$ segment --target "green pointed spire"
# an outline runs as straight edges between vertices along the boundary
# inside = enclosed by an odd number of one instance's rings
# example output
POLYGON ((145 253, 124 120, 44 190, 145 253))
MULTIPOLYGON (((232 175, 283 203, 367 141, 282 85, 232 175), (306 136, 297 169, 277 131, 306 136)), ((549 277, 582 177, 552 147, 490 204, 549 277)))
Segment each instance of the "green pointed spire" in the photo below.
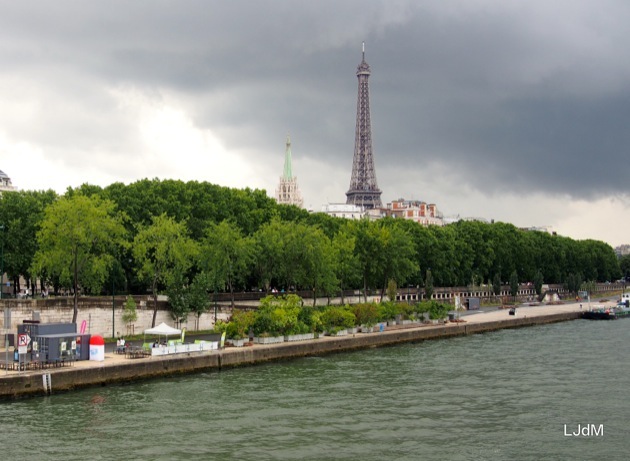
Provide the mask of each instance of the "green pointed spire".
POLYGON ((291 144, 289 135, 287 135, 286 147, 285 156, 283 178, 289 180, 293 178, 292 170, 291 151, 291 144))

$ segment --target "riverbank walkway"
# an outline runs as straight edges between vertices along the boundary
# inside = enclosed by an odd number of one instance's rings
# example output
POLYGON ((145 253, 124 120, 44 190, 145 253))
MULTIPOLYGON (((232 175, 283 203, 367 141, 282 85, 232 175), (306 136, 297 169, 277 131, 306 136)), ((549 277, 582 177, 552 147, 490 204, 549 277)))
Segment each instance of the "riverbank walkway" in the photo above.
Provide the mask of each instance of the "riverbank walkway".
MULTIPOLYGON (((579 318, 579 313, 595 306, 615 306, 615 301, 583 303, 568 303, 553 305, 519 305, 514 316, 509 314, 509 309, 498 309, 474 311, 461 311, 454 322, 438 324, 414 324, 389 326, 381 332, 376 328, 374 333, 359 333, 342 337, 322 336, 313 340, 265 345, 256 344, 238 348, 232 347, 206 352, 194 352, 161 357, 131 358, 125 354, 118 354, 113 350, 105 353, 105 361, 82 360, 73 362, 71 367, 25 370, 0 370, 0 399, 49 393, 56 388, 63 390, 176 374, 200 371, 204 369, 221 369, 225 367, 248 365, 262 362, 287 359, 408 342, 449 337, 517 327, 549 323, 579 318), (52 382, 51 389, 46 389, 46 379, 52 382)), ((5 352, 3 348, 0 352, 0 360, 4 360, 5 352)))

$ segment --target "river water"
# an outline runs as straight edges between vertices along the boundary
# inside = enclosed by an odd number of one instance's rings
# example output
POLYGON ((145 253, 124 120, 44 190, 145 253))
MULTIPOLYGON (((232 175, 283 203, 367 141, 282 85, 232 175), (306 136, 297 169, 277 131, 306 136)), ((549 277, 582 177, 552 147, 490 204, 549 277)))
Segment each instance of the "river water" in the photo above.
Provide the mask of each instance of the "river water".
POLYGON ((91 389, 0 404, 0 442, 3 459, 82 460, 178 460, 201 459, 242 460, 588 460, 630 460, 630 368, 626 351, 630 342, 630 320, 606 321, 578 321, 440 340, 165 379, 91 389), (584 429, 591 429, 592 436, 572 436, 584 429))

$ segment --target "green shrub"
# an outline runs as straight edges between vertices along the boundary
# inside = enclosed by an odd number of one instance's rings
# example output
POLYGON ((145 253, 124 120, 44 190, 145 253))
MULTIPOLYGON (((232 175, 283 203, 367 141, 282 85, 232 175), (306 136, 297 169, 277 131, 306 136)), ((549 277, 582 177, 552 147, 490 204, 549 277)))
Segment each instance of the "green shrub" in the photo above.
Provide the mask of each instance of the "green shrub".
POLYGON ((429 315, 431 319, 436 320, 442 319, 447 317, 450 309, 450 305, 441 304, 433 301, 429 311, 429 315))
POLYGON ((252 324, 252 328, 255 335, 260 336, 264 335, 271 336, 276 336, 308 332, 308 327, 302 322, 298 318, 302 305, 302 299, 296 295, 291 294, 278 297, 271 295, 261 299, 260 306, 255 315, 255 318, 252 324))
POLYGON ((413 316, 414 312, 414 307, 411 305, 407 303, 399 303, 398 305, 398 309, 403 319, 409 319, 413 316))
POLYGON ((254 323, 255 317, 254 312, 250 311, 234 310, 226 329, 226 336, 231 339, 242 339, 247 337, 250 329, 254 323))
POLYGON ((355 316, 356 320, 356 325, 365 325, 369 327, 374 326, 379 320, 379 311, 377 305, 373 303, 367 303, 363 304, 357 304, 352 306, 351 310, 355 316))
POLYGON ((316 332, 321 331, 321 316, 319 311, 316 307, 303 305, 300 309, 298 313, 298 324, 303 327, 304 331, 299 332, 304 333, 316 332))
POLYGON ((226 332, 226 337, 227 335, 228 322, 225 322, 222 320, 217 320, 214 326, 213 332, 220 333, 226 332))
POLYGON ((326 331, 332 332, 341 329, 352 328, 355 326, 356 318, 354 314, 348 309, 340 307, 330 307, 322 313, 322 323, 326 331))
POLYGON ((379 306, 379 320, 382 321, 394 320, 397 315, 401 314, 401 310, 400 305, 394 302, 389 301, 387 302, 382 302, 379 306))

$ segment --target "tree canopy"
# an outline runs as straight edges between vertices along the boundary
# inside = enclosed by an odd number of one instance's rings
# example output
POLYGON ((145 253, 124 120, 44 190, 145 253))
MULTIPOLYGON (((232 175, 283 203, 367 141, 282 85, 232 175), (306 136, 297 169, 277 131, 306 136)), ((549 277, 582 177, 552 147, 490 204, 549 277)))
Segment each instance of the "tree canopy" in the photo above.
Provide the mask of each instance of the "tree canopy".
POLYGON ((186 228, 183 223, 175 221, 176 220, 163 214, 152 218, 152 223, 142 227, 134 239, 132 248, 137 267, 138 278, 149 282, 154 300, 154 308, 152 326, 155 326, 157 311, 157 296, 159 287, 172 288, 176 284, 185 285, 187 281, 185 275, 194 264, 198 255, 197 244, 187 236, 186 228))
POLYGON ((38 249, 33 259, 31 272, 43 278, 56 278, 62 286, 71 287, 74 295, 74 305, 73 322, 76 322, 79 289, 94 293, 99 292, 114 260, 114 255, 119 247, 124 246, 126 242, 124 238, 125 231, 120 215, 116 214, 115 204, 108 200, 102 200, 98 196, 88 197, 79 193, 58 199, 46 208, 44 217, 37 235, 38 249))
POLYGON ((209 291, 273 290, 309 290, 315 295, 330 295, 344 289, 385 290, 391 279, 399 286, 469 286, 506 284, 514 273, 518 282, 550 283, 577 284, 576 279, 601 282, 615 280, 630 273, 628 260, 619 261, 610 245, 596 240, 576 240, 543 232, 522 230, 510 224, 461 221, 441 227, 426 227, 404 219, 384 219, 351 221, 276 203, 263 190, 233 189, 196 181, 145 179, 128 185, 115 183, 104 188, 86 184, 57 197, 53 192, 6 192, 0 195, 0 224, 4 224, 5 267, 11 278, 39 276, 57 289, 61 287, 97 293, 104 288, 103 277, 114 260, 121 267, 115 272, 133 294, 151 291, 154 297, 169 290, 173 298, 183 302, 181 310, 205 309, 204 304, 196 301, 209 291), (76 265, 76 287, 73 282, 76 265))

